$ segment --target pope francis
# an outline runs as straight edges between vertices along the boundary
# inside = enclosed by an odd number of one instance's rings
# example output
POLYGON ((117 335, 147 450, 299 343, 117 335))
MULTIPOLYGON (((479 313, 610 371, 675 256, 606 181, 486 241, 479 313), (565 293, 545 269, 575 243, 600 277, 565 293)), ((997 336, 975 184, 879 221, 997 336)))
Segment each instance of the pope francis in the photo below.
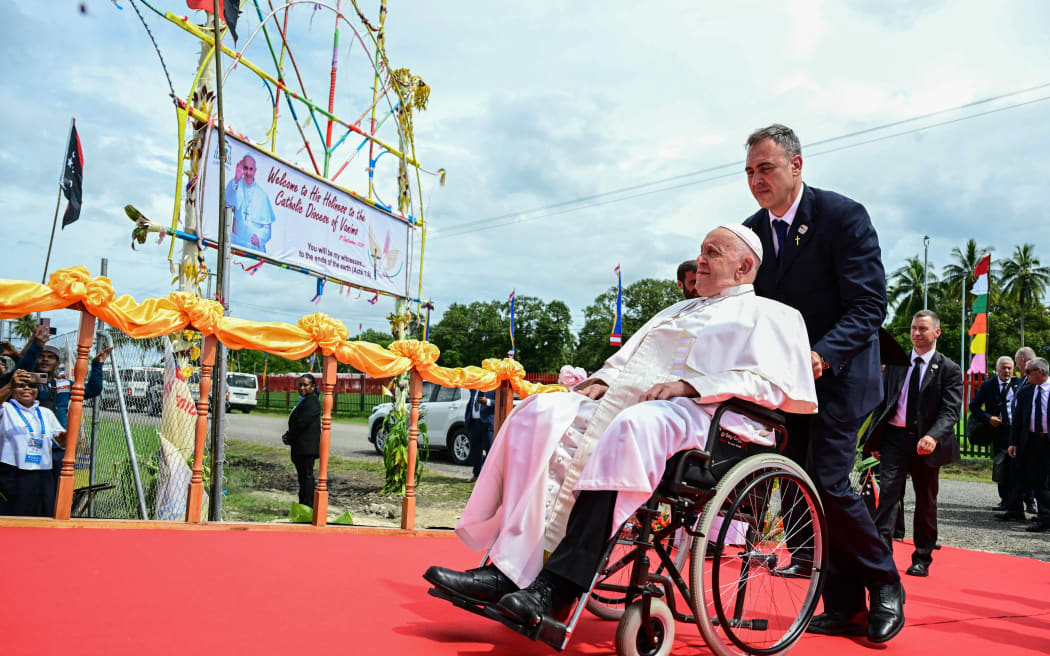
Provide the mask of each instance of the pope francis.
MULTIPOLYGON (((566 394, 542 394, 527 398, 510 415, 497 436, 455 532, 471 549, 488 550, 492 564, 464 572, 431 566, 423 577, 435 586, 481 604, 496 604, 504 614, 524 624, 536 624, 541 615, 562 616, 589 586, 598 567, 605 544, 615 531, 652 493, 663 475, 666 460, 680 450, 703 447, 717 403, 732 396, 793 413, 816 413, 817 405, 806 329, 800 314, 790 307, 755 295, 752 284, 763 253, 759 237, 742 225, 722 225, 707 233, 697 260, 697 298, 677 303, 651 318, 599 371, 566 394), (552 553, 544 564, 544 551, 552 553)), ((722 425, 747 441, 771 443, 773 437, 746 418, 727 414, 722 425)))

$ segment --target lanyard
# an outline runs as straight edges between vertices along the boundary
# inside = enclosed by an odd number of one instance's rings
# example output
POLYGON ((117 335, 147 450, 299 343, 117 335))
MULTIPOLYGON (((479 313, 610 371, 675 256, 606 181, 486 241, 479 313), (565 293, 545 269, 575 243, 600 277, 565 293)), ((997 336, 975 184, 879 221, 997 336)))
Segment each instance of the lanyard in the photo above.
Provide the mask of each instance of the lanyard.
MULTIPOLYGON (((29 421, 20 410, 17 404, 12 404, 17 413, 24 423, 29 433, 34 435, 35 431, 29 421)), ((39 435, 45 435, 45 429, 44 422, 39 405, 35 407, 37 417, 40 423, 40 428, 39 435)))

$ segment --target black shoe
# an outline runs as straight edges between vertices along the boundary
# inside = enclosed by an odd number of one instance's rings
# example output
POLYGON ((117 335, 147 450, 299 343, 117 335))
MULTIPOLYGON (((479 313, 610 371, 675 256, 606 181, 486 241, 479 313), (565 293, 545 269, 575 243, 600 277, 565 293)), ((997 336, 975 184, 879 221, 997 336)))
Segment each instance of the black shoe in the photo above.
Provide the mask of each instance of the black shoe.
POLYGON ((869 597, 869 617, 867 627, 867 636, 869 641, 876 643, 887 642, 898 634, 905 624, 903 609, 905 598, 904 588, 900 582, 879 585, 872 588, 869 597))
POLYGON ((927 577, 929 574, 929 565, 922 563, 914 563, 905 571, 906 575, 921 577, 927 577))
POLYGON ((1044 521, 1038 521, 1026 527, 1025 530, 1026 532, 1035 533, 1039 533, 1044 532, 1050 530, 1050 521, 1044 521))
POLYGON ((424 573, 423 578, 438 588, 476 604, 495 604, 505 595, 519 588, 494 565, 487 566, 462 572, 442 567, 432 566, 424 573))
POLYGON ((1029 500, 1025 502, 1025 513, 1034 515, 1037 514, 1036 506, 1034 500, 1029 500))
POLYGON ((809 563, 792 562, 789 565, 774 569, 773 575, 785 578, 807 578, 811 577, 813 573, 813 568, 809 563))
POLYGON ((526 626, 534 626, 540 623, 543 616, 548 616, 559 621, 565 621, 577 596, 564 590, 552 577, 542 571, 527 588, 507 594, 499 600, 498 608, 506 616, 526 626))
POLYGON ((1007 504, 1004 502, 1000 502, 998 505, 991 507, 991 510, 996 511, 1002 512, 1007 510, 1007 504))
POLYGON ((1013 512, 1010 511, 994 515, 994 518, 999 521, 1013 521, 1022 522, 1026 521, 1025 516, 1023 512, 1013 512))
POLYGON ((867 616, 863 610, 855 613, 842 613, 830 611, 814 616, 805 631, 815 634, 837 636, 866 636, 867 616))

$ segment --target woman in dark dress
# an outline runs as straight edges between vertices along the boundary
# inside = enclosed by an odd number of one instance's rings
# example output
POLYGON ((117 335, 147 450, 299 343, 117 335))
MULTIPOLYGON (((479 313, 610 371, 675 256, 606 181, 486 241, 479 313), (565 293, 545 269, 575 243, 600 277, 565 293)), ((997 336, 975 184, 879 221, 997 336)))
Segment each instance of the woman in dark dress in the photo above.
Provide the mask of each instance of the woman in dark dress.
POLYGON ((312 507, 315 484, 314 473, 314 465, 319 456, 319 449, 321 429, 321 409, 314 376, 308 373, 299 378, 297 384, 300 400, 289 416, 288 431, 282 436, 282 441, 291 446, 291 459, 296 468, 299 487, 299 503, 312 507))

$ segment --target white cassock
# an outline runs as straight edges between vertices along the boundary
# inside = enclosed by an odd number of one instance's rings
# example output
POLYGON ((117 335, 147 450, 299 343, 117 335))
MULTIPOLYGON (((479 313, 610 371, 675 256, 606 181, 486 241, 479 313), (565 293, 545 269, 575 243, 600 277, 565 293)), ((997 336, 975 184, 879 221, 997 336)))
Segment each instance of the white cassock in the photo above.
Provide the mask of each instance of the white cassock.
MULTIPOLYGON (((577 493, 583 490, 618 490, 613 522, 614 531, 652 494, 664 472, 666 460, 679 450, 703 448, 716 404, 732 396, 793 413, 816 413, 817 406, 807 333, 801 315, 791 307, 755 295, 751 284, 729 287, 717 296, 687 300, 669 307, 648 321, 602 368, 575 389, 600 381, 610 387, 600 400, 594 402, 578 392, 541 394, 526 398, 507 419, 497 436, 455 532, 468 547, 480 551, 487 549, 494 564, 521 588, 530 583, 542 567, 544 551, 553 551, 564 535, 566 523, 577 493), (638 403, 638 398, 655 384, 679 381, 690 383, 700 397, 638 403)), ((721 425, 748 441, 772 444, 774 437, 749 419, 727 413, 721 425)))
POLYGON ((248 185, 244 179, 240 181, 232 181, 227 185, 225 198, 227 205, 234 208, 234 220, 231 232, 231 241, 233 245, 248 248, 265 253, 267 243, 271 237, 271 225, 276 221, 268 194, 257 184, 248 185), (251 243, 252 234, 257 237, 258 245, 251 243))

